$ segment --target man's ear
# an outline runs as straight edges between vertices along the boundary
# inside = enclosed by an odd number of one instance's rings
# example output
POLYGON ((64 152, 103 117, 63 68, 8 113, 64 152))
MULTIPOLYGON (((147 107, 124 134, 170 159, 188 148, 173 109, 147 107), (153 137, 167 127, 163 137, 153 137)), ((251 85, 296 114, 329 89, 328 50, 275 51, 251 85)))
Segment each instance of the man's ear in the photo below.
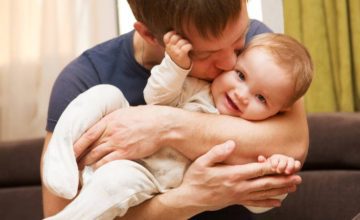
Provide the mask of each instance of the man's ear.
POLYGON ((140 22, 138 21, 134 23, 134 28, 141 36, 144 40, 150 44, 155 45, 159 45, 159 43, 157 39, 148 29, 142 22, 140 22))

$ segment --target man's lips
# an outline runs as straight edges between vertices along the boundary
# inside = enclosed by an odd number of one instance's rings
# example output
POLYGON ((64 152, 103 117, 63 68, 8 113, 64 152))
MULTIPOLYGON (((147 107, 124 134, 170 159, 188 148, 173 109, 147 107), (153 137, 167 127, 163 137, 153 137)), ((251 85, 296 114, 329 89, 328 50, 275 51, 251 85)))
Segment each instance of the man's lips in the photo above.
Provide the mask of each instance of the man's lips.
POLYGON ((240 110, 237 106, 228 95, 227 93, 226 95, 226 99, 228 104, 232 109, 236 111, 240 111, 240 110))

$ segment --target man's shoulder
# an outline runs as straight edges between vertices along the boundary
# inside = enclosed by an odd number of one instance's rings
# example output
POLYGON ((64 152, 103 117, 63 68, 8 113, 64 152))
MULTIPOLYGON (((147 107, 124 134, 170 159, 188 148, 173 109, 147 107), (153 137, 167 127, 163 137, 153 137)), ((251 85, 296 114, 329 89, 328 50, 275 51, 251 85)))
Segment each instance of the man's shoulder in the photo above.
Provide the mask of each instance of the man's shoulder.
POLYGON ((131 44, 133 37, 133 31, 128 33, 127 33, 114 38, 99 44, 85 51, 84 54, 91 56, 101 55, 104 56, 113 56, 110 54, 115 54, 119 53, 120 50, 127 50, 131 49, 132 44, 131 44))
POLYGON ((271 29, 262 22, 254 19, 251 19, 249 25, 249 29, 247 33, 246 39, 246 43, 250 41, 254 36, 264 33, 268 33, 273 32, 271 29))

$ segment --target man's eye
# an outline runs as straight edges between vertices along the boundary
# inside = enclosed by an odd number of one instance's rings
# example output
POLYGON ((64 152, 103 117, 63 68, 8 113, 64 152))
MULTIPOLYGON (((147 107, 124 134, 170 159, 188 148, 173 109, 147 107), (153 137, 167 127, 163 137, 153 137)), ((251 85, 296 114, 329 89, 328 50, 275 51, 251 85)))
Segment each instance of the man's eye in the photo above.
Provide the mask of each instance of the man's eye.
POLYGON ((259 101, 265 104, 266 104, 266 100, 265 97, 259 94, 257 94, 256 97, 259 101))
POLYGON ((244 81, 245 79, 245 78, 244 74, 240 71, 236 71, 240 79, 240 80, 244 81))
POLYGON ((238 49, 234 50, 234 52, 236 55, 237 56, 241 54, 242 50, 243 49, 238 49))
POLYGON ((203 60, 209 58, 211 54, 210 52, 195 52, 191 51, 190 50, 189 55, 192 60, 203 60))

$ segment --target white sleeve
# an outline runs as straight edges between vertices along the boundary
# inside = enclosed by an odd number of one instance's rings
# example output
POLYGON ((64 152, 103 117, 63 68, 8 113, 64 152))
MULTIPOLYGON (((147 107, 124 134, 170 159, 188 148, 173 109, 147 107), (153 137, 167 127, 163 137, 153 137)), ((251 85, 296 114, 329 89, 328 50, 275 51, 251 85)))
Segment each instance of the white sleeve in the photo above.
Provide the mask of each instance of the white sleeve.
POLYGON ((159 104, 164 105, 177 106, 181 100, 181 95, 182 97, 184 86, 183 88, 184 82, 191 69, 185 70, 176 65, 166 53, 165 56, 160 65, 154 66, 151 71, 151 75, 148 80, 147 84, 144 90, 144 97, 147 104, 159 104))

